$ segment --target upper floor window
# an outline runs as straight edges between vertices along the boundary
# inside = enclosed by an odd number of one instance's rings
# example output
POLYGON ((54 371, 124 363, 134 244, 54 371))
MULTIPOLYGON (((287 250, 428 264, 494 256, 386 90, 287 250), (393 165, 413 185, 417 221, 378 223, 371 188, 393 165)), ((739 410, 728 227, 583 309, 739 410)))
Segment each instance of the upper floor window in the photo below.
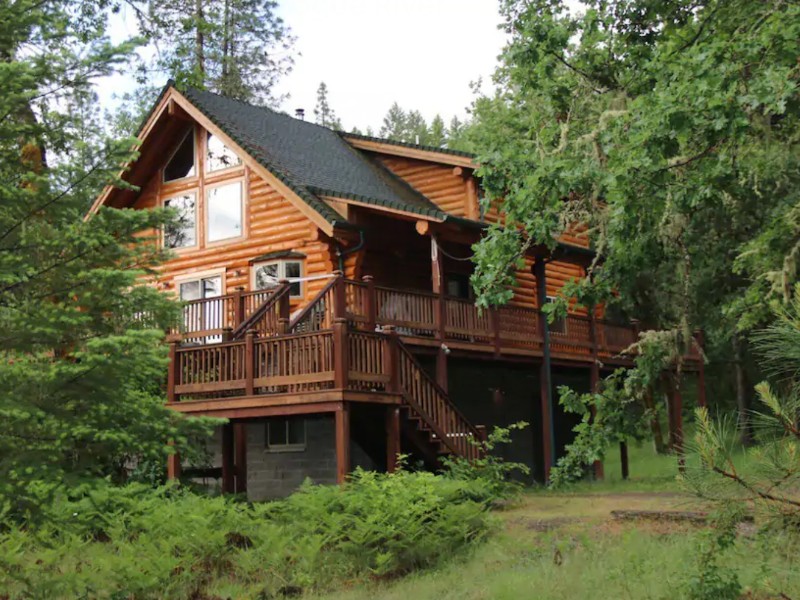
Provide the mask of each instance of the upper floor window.
POLYGON ((164 247, 169 248, 183 248, 195 246, 197 242, 197 221, 196 196, 194 192, 190 192, 163 201, 165 207, 174 209, 177 213, 177 219, 165 226, 163 235, 164 247))
MULTIPOLYGON (((278 286, 279 279, 298 279, 302 277, 302 262, 298 260, 279 260, 277 261, 261 262, 253 265, 253 284, 255 289, 270 289, 278 286)), ((291 281, 290 297, 302 297, 302 282, 298 281, 291 281)))
POLYGON ((208 173, 222 170, 240 165, 242 160, 218 138, 209 132, 207 133, 206 154, 206 170, 208 173))
POLYGON ((165 166, 163 173, 163 182, 169 182, 193 176, 195 175, 195 149, 194 130, 190 129, 184 137, 165 166))
POLYGON ((243 232, 243 186, 241 180, 231 183, 217 186, 207 189, 206 194, 207 226, 207 242, 213 242, 241 236, 243 232))

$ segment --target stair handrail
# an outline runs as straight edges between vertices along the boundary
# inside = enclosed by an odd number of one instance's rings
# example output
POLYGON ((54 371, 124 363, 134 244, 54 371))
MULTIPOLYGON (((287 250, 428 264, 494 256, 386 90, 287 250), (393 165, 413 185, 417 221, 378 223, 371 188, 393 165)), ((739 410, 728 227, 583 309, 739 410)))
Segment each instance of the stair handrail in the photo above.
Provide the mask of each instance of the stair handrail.
POLYGON ((246 331, 254 327, 258 320, 262 317, 286 296, 290 293, 291 284, 282 282, 279 286, 248 318, 244 320, 232 331, 231 336, 232 340, 243 339, 246 331))
POLYGON ((330 280, 306 306, 290 321, 288 329, 289 332, 293 332, 297 325, 303 321, 305 317, 307 317, 310 312, 316 308, 320 301, 336 284, 340 277, 335 277, 330 280))

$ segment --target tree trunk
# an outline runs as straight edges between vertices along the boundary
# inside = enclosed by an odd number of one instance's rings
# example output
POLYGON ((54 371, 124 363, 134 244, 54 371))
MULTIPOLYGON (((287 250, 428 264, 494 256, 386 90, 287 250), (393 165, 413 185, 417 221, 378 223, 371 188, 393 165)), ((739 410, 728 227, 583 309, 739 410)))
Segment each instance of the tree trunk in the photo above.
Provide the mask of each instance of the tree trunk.
POLYGON ((653 399, 653 393, 652 389, 648 389, 647 393, 645 394, 644 401, 646 409, 652 413, 650 424, 651 433, 653 438, 654 448, 657 454, 665 454, 667 450, 664 441, 663 434, 660 422, 660 416, 653 399))
POLYGON ((752 445, 753 441, 753 435, 750 416, 750 405, 743 361, 742 342, 738 335, 734 334, 732 340, 734 360, 734 370, 736 390, 736 396, 738 411, 738 421, 740 432, 740 438, 742 445, 747 446, 752 445))
POLYGON ((223 44, 221 71, 221 80, 226 83, 229 72, 229 60, 230 62, 229 49, 230 37, 232 33, 230 26, 230 0, 226 0, 224 7, 223 44))
POLYGON ((204 42, 205 44, 204 26, 203 0, 196 0, 195 5, 195 53, 197 72, 205 80, 205 61, 204 42))

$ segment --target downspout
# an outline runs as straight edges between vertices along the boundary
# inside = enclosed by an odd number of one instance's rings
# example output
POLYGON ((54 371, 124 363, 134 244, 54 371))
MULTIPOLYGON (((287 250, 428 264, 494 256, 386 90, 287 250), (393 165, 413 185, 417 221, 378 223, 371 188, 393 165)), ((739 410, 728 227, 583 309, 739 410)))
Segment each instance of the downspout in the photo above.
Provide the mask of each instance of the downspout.
POLYGON ((363 229, 359 229, 359 233, 360 239, 357 245, 347 250, 343 250, 341 244, 335 241, 337 249, 338 263, 338 268, 343 274, 345 271, 345 267, 344 265, 345 257, 362 249, 365 243, 365 238, 363 229))

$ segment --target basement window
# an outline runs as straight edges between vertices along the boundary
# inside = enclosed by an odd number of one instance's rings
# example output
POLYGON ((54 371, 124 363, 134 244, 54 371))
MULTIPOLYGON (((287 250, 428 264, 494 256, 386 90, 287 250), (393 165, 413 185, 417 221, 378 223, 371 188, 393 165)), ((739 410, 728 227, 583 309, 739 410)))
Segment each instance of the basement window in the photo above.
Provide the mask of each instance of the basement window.
MULTIPOLYGON (((271 289, 278 286, 278 281, 282 279, 294 280, 302 277, 302 261, 296 260, 277 260, 279 261, 262 262, 253 264, 253 289, 271 289)), ((291 281, 290 297, 302 297, 303 293, 302 285, 302 281, 291 281)))
POLYGON ((209 188, 206 193, 207 221, 207 241, 211 242, 240 237, 243 232, 243 206, 242 181, 236 182, 209 188))
POLYGON ((170 182, 194 176, 195 174, 195 148, 194 131, 192 128, 184 137, 170 158, 165 167, 163 173, 163 182, 170 182))
POLYGON ((306 421, 304 417, 295 417, 280 417, 267 419, 266 426, 266 447, 267 451, 277 452, 290 451, 302 451, 306 449, 306 421))
POLYGON ((212 172, 219 171, 240 165, 242 162, 240 158, 218 138, 209 132, 207 133, 206 156, 206 172, 212 172))
POLYGON ((188 193, 164 200, 164 207, 176 210, 177 219, 165 226, 163 238, 164 247, 174 249, 184 248, 196 246, 197 242, 197 221, 196 198, 195 193, 188 193))

